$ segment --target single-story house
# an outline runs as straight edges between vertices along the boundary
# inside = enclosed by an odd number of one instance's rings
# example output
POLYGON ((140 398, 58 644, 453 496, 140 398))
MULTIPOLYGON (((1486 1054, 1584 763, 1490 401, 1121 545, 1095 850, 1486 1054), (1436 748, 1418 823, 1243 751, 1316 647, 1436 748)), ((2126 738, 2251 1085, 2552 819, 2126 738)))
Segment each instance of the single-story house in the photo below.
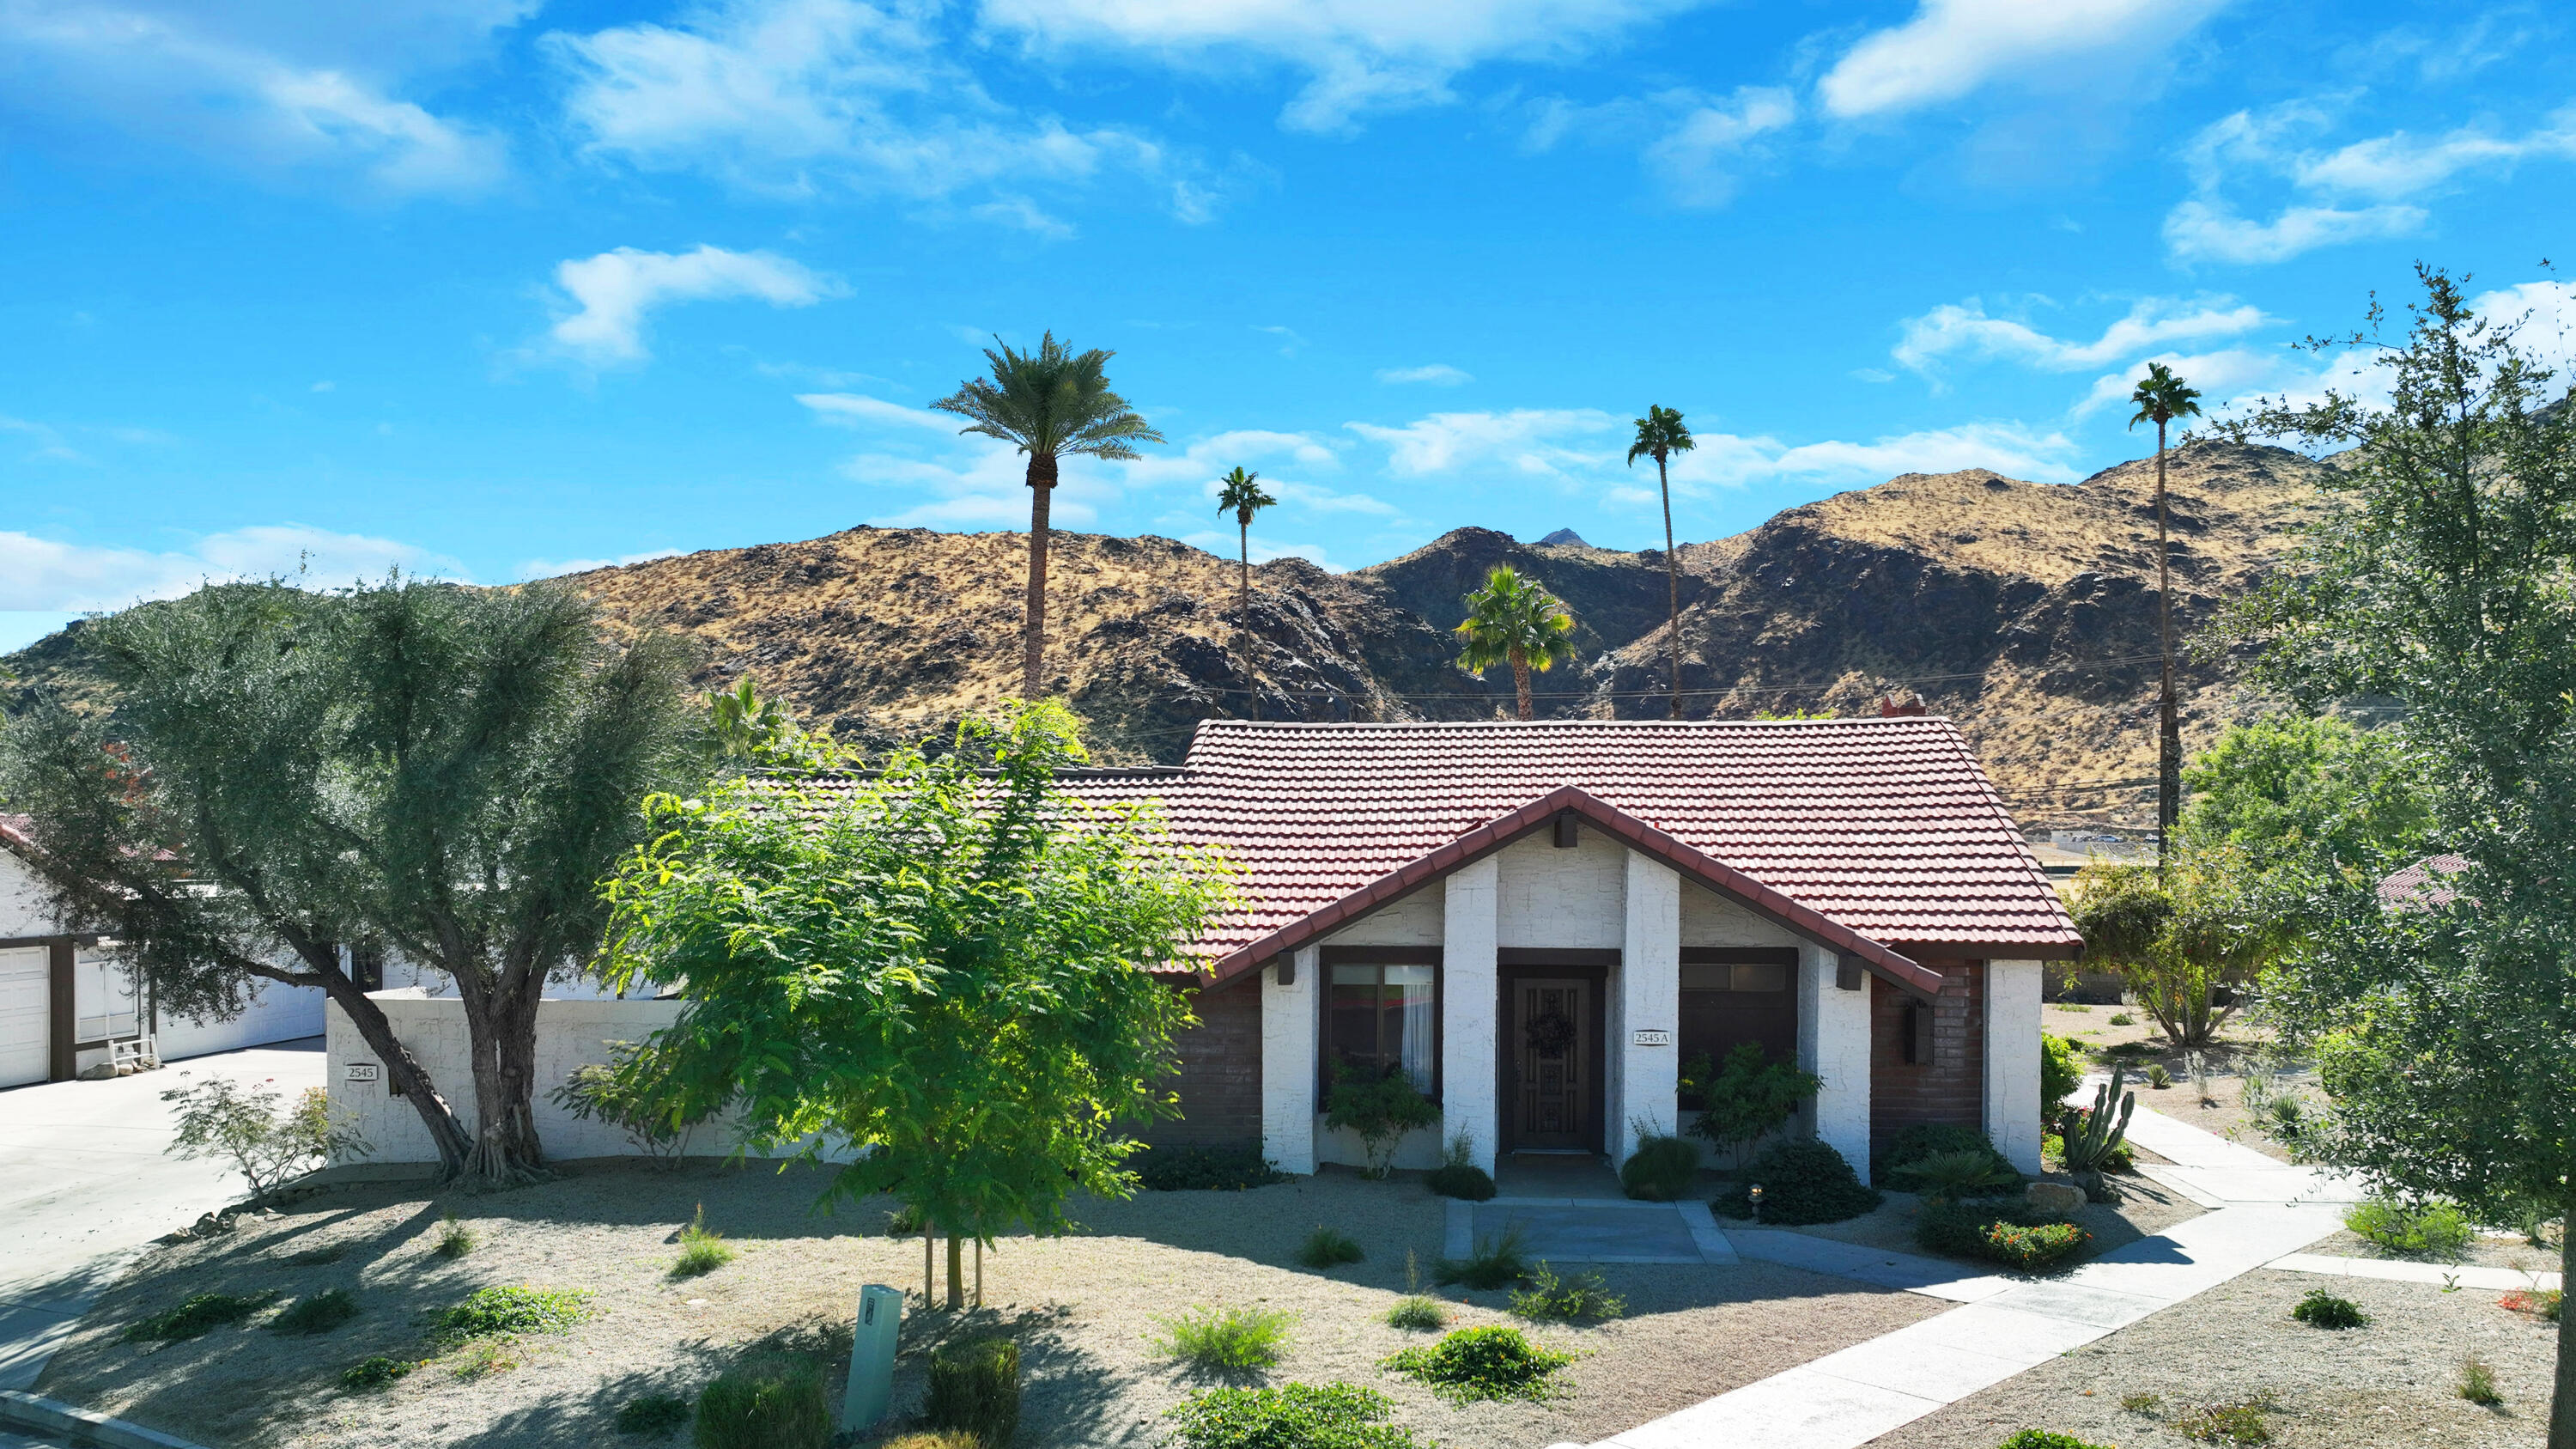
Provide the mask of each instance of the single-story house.
POLYGON ((1180 1122, 1160 1125, 1152 1141, 1259 1145, 1285 1171, 1365 1161, 1359 1143, 1322 1125, 1335 1063, 1403 1070, 1440 1105, 1441 1123, 1401 1144, 1399 1166, 1436 1166, 1450 1137, 1465 1134, 1480 1165, 1517 1150, 1628 1155, 1641 1131, 1674 1130, 1687 1120, 1677 1075, 1688 1057, 1754 1040, 1822 1077, 1803 1126, 1868 1174, 1871 1137, 1922 1121, 1978 1125, 2024 1171, 2040 1168, 2039 1033, 2043 961, 2071 958, 2081 939, 1985 773, 1949 720, 1921 717, 1731 722, 1587 721, 1396 724, 1202 723, 1181 766, 1077 771, 1063 783, 1087 799, 1156 799, 1176 837, 1222 848, 1243 868, 1238 904, 1198 945, 1197 1026, 1181 1040, 1180 1122))
POLYGON ((263 982, 240 1014, 227 1020, 202 1020, 161 1012, 106 943, 67 931, 53 916, 50 896, 27 862, 38 849, 25 816, 0 815, 0 1088, 67 1079, 109 1060, 114 1044, 148 1043, 159 1059, 170 1060, 322 1034, 322 992, 263 982))

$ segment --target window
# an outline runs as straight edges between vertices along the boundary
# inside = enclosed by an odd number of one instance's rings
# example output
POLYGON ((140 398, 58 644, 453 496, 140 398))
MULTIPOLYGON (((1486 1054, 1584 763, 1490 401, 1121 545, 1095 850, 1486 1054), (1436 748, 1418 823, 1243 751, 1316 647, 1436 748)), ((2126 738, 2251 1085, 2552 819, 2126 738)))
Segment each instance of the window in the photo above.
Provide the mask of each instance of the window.
POLYGON ((1437 1091, 1435 967, 1428 964, 1333 964, 1328 969, 1325 1017, 1327 1075, 1341 1064, 1383 1072, 1401 1069, 1425 1095, 1437 1091))
MULTIPOLYGON (((1696 1054, 1707 1053, 1713 1065, 1722 1065, 1727 1054, 1746 1041, 1759 1044, 1772 1061, 1796 1061, 1796 951, 1792 948, 1683 948, 1679 971, 1679 1058, 1686 1063, 1696 1054)), ((1700 1110, 1697 1097, 1686 1097, 1680 1104, 1685 1110, 1700 1110)))

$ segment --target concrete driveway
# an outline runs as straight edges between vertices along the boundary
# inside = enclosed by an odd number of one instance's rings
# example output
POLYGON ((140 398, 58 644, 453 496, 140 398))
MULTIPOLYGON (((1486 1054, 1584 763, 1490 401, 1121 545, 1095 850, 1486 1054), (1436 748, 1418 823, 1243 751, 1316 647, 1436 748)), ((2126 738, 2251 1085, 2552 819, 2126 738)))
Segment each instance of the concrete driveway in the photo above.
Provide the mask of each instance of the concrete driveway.
POLYGON ((244 1188, 236 1171, 211 1159, 183 1160, 164 1154, 175 1132, 173 1107, 160 1099, 161 1092, 221 1076, 288 1097, 325 1082, 326 1061, 321 1037, 301 1041, 189 1059, 156 1071, 108 1081, 55 1083, 0 1091, 0 1251, 0 1388, 28 1389, 70 1327, 148 1243, 235 1199, 244 1188))

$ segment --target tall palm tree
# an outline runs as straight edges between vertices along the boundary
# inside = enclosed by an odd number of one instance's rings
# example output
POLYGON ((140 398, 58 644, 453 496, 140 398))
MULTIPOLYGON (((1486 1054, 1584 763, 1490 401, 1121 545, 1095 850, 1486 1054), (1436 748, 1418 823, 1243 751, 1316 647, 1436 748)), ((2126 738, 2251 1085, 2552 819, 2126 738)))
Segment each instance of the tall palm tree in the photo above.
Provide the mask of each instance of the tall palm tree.
MULTIPOLYGON (((1218 503, 1220 512, 1233 511, 1239 526, 1239 578, 1238 643, 1243 652, 1247 683, 1253 681, 1253 665, 1250 648, 1249 578, 1248 565, 1248 528, 1256 513, 1278 501, 1257 486, 1258 475, 1238 465, 1218 481, 1223 485, 1218 503)), ((1257 719, 1259 702, 1258 685, 1253 684, 1249 710, 1250 717, 1257 719)))
POLYGON ((1668 460, 1671 453, 1695 450, 1695 442, 1678 411, 1650 404, 1648 416, 1635 420, 1636 436, 1626 458, 1631 467, 1639 456, 1650 456, 1657 462, 1667 545, 1666 550, 1672 666, 1672 694, 1669 716, 1678 720, 1682 714, 1681 675, 1681 642, 1678 623, 1678 576, 1669 493, 1668 460))
POLYGON ((2169 564, 2166 473, 2167 426, 2172 420, 2200 415, 2199 394, 2162 363, 2149 363, 2147 374, 2137 383, 2130 400, 2138 407, 2129 427, 2151 420, 2158 428, 2155 499, 2157 518, 2160 646, 2161 664, 2158 783, 2158 842, 2160 863, 2168 858, 2169 833, 2179 821, 2181 756, 2175 682, 2169 564))
POLYGON ((1061 456, 1091 456, 1112 461, 1137 458, 1132 444, 1165 440, 1108 385, 1104 366, 1114 353, 1097 349, 1076 354, 1047 331, 1035 352, 1018 352, 996 337, 997 349, 985 349, 991 376, 966 380, 957 392, 931 405, 973 420, 961 434, 980 434, 1015 444, 1028 458, 1026 482, 1033 490, 1024 639, 1022 696, 1033 700, 1041 694, 1045 645, 1046 585, 1051 494, 1058 482, 1061 456))
POLYGON ((1469 615, 1455 630, 1466 637, 1460 664, 1481 678, 1488 667, 1507 663, 1514 673, 1519 720, 1534 719, 1531 674, 1573 659, 1574 651, 1570 636, 1576 623, 1558 599, 1541 586, 1525 579, 1509 566, 1495 566, 1484 587, 1466 596, 1469 615))

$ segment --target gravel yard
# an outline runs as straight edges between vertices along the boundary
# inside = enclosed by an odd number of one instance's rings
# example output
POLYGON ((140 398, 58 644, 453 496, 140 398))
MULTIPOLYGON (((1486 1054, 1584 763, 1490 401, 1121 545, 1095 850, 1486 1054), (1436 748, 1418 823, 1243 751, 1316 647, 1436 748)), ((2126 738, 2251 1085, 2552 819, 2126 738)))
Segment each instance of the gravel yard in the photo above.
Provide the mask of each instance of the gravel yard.
MULTIPOLYGON (((818 1174, 694 1165, 674 1175, 619 1163, 575 1165, 553 1182, 493 1196, 425 1196, 417 1186, 353 1185, 295 1204, 280 1216, 245 1217, 235 1234, 157 1249, 108 1295, 49 1369, 40 1390, 219 1447, 469 1445, 481 1449, 623 1443, 608 1424, 620 1404, 649 1391, 691 1393, 744 1346, 766 1342, 846 1358, 848 1314, 864 1281, 920 1288, 920 1240, 885 1238, 886 1203, 814 1216, 818 1174), (491 1283, 588 1290, 595 1316, 565 1334, 524 1338, 496 1355, 512 1365, 467 1380, 457 1374, 472 1354, 435 1354, 424 1333, 429 1317, 491 1283), (276 1308, 197 1338, 164 1344, 121 1342, 126 1325, 204 1292, 282 1294, 277 1307, 334 1286, 357 1294, 361 1316, 326 1336, 297 1338, 264 1327, 276 1308), (675 1233, 699 1205, 742 1255, 701 1279, 671 1280, 675 1233), (387 1390, 343 1390, 340 1371, 372 1355, 431 1360, 387 1390), (470 1254, 450 1261, 432 1251, 450 1210, 480 1237, 470 1254), (335 1262, 288 1261, 338 1247, 335 1262)), ((1267 1381, 1346 1379, 1385 1390, 1424 1438, 1461 1449, 1516 1449, 1597 1438, 1940 1311, 1939 1302, 1759 1263, 1732 1267, 1610 1266, 1604 1273, 1629 1315, 1596 1328, 1533 1328, 1535 1338, 1585 1355, 1566 1373, 1574 1392, 1558 1401, 1453 1407, 1376 1367, 1393 1350, 1422 1340, 1378 1321, 1403 1288, 1408 1248, 1427 1270, 1440 1249, 1445 1203, 1408 1179, 1382 1184, 1334 1173, 1244 1193, 1153 1193, 1083 1207, 1084 1235, 1051 1241, 1006 1238, 984 1261, 985 1311, 907 1321, 896 1404, 918 1402, 925 1345, 940 1334, 1009 1331, 1023 1342, 1027 1395, 1021 1446, 1160 1445, 1162 1411, 1210 1381, 1158 1360, 1148 1344, 1155 1318, 1194 1305, 1260 1305, 1296 1315, 1288 1357, 1267 1381), (1320 1274, 1292 1266, 1297 1244, 1318 1223, 1348 1231, 1366 1247, 1366 1262, 1320 1274)), ((1506 1320, 1503 1293, 1453 1294, 1458 1325, 1506 1320)))
POLYGON ((2264 1416, 2279 1449, 2420 1449, 2522 1449, 2544 1443, 2555 1326, 2499 1307, 2494 1293, 2444 1293, 2439 1287, 2258 1270, 1872 1441, 1870 1449, 1989 1449, 2021 1427, 2043 1428, 2126 1449, 2206 1449, 2174 1428, 2171 1421, 2199 1406, 2268 1398, 2278 1406, 2264 1416), (2302 1295, 2318 1286, 2359 1303, 2375 1320, 2369 1327, 2338 1332, 2313 1328, 2287 1316, 2302 1295), (2455 1393, 2461 1361, 2473 1354, 2491 1365, 2503 1403, 2492 1409, 2470 1404, 2455 1393), (2155 1394, 2154 1407, 2123 1408, 2124 1397, 2155 1394))

